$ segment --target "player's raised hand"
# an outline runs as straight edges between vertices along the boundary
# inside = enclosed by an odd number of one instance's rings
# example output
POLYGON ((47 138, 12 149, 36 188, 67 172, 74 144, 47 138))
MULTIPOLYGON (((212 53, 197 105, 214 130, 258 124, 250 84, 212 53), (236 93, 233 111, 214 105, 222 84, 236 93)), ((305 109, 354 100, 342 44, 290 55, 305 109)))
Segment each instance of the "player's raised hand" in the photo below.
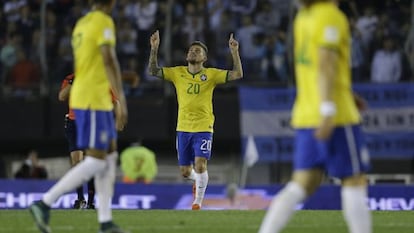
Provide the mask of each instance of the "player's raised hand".
POLYGON ((151 49, 158 49, 160 43, 160 39, 159 32, 157 29, 151 36, 150 39, 151 49))
POLYGON ((230 34, 229 43, 229 47, 232 53, 233 52, 238 51, 239 48, 239 44, 237 40, 235 39, 234 38, 233 33, 230 34))

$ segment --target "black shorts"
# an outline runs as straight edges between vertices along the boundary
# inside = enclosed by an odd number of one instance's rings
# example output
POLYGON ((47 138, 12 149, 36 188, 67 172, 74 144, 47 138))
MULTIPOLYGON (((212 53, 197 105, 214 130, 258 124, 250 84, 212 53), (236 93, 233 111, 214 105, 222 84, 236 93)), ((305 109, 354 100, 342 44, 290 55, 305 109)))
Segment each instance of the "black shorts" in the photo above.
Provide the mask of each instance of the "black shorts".
POLYGON ((70 119, 66 116, 65 117, 64 125, 65 135, 66 137, 68 142, 68 146, 69 152, 80 150, 77 146, 77 133, 75 121, 70 119))

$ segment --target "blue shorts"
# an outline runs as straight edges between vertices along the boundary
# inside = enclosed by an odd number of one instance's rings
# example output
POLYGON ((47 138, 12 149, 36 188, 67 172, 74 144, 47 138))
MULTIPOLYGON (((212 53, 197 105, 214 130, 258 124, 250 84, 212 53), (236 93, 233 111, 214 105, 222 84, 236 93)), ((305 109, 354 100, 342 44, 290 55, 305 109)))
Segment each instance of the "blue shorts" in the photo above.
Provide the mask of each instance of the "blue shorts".
POLYGON ((85 149, 108 150, 112 140, 116 140, 117 136, 115 128, 114 117, 112 111, 106 111, 86 110, 74 109, 76 119, 77 137, 77 147, 81 149, 85 149))
POLYGON ((77 136, 76 138, 77 133, 75 121, 70 119, 66 116, 65 117, 64 124, 64 128, 66 139, 67 139, 69 152, 77 151, 80 150, 77 146, 77 136))
POLYGON ((180 166, 188 166, 194 163, 195 157, 203 157, 209 160, 211 156, 212 143, 213 133, 209 132, 199 132, 195 133, 185 132, 177 132, 176 145, 178 160, 180 166))
POLYGON ((296 130, 294 160, 294 170, 306 170, 314 168, 319 168, 325 170, 329 176, 340 178, 345 178, 353 175, 367 172, 369 168, 369 153, 364 143, 361 130, 358 124, 353 126, 336 127, 330 139, 326 141, 317 140, 314 136, 315 129, 300 129, 296 130))

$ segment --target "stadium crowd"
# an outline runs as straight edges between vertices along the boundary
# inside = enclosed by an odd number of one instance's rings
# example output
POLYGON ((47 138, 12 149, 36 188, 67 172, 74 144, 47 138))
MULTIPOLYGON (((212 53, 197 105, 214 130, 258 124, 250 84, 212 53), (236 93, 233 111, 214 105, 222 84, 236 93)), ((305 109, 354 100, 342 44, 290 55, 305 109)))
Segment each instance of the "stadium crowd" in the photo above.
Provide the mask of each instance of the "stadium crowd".
MULTIPOLYGON (((290 46, 290 20, 294 12, 291 1, 281 0, 198 0, 194 1, 176 0, 118 0, 113 15, 117 25, 117 50, 123 70, 134 70, 139 73, 144 85, 160 86, 159 81, 149 76, 146 70, 146 64, 149 54, 149 46, 148 39, 153 31, 159 28, 162 38, 169 38, 162 42, 160 61, 163 65, 178 65, 182 62, 189 44, 195 40, 204 41, 209 46, 208 65, 224 68, 231 68, 231 57, 229 57, 227 41, 228 35, 233 32, 240 43, 241 55, 245 73, 244 82, 274 83, 284 85, 291 85, 290 46)), ((88 11, 88 1, 80 0, 49 0, 44 16, 45 31, 41 30, 41 0, 5 0, 0 3, 0 65, 2 89, 3 95, 16 96, 31 96, 46 85, 46 89, 58 86, 63 77, 72 72, 71 32, 77 19, 88 11), (46 63, 41 64, 42 50, 46 55, 46 63), (44 37, 45 42, 43 47, 41 42, 44 37)), ((352 35, 352 68, 354 82, 373 82, 378 83, 411 81, 413 77, 413 38, 409 39, 413 29, 410 0, 359 1, 353 0, 340 0, 339 5, 350 19, 352 35)))

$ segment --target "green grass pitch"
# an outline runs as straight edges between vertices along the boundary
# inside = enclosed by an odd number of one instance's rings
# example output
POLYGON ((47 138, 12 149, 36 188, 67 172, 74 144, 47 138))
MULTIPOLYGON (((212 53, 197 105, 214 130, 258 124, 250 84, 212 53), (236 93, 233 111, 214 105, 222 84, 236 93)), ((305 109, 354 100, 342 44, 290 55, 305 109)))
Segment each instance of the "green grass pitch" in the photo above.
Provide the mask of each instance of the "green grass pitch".
MULTIPOLYGON (((265 212, 261 211, 235 210, 222 210, 218 211, 210 210, 196 211, 184 210, 113 210, 114 221, 125 229, 133 233, 253 233, 257 231, 265 212)), ((346 233, 347 229, 340 211, 298 211, 289 223, 283 233, 346 233)), ((97 233, 98 227, 96 220, 96 212, 87 210, 52 210, 51 222, 52 232, 57 233, 75 232, 86 233, 97 233)), ((374 233, 410 233, 414 232, 414 211, 375 211, 373 215, 374 233)), ((19 233, 32 232, 38 232, 30 215, 27 210, 0 210, 0 233, 7 232, 19 233)))

